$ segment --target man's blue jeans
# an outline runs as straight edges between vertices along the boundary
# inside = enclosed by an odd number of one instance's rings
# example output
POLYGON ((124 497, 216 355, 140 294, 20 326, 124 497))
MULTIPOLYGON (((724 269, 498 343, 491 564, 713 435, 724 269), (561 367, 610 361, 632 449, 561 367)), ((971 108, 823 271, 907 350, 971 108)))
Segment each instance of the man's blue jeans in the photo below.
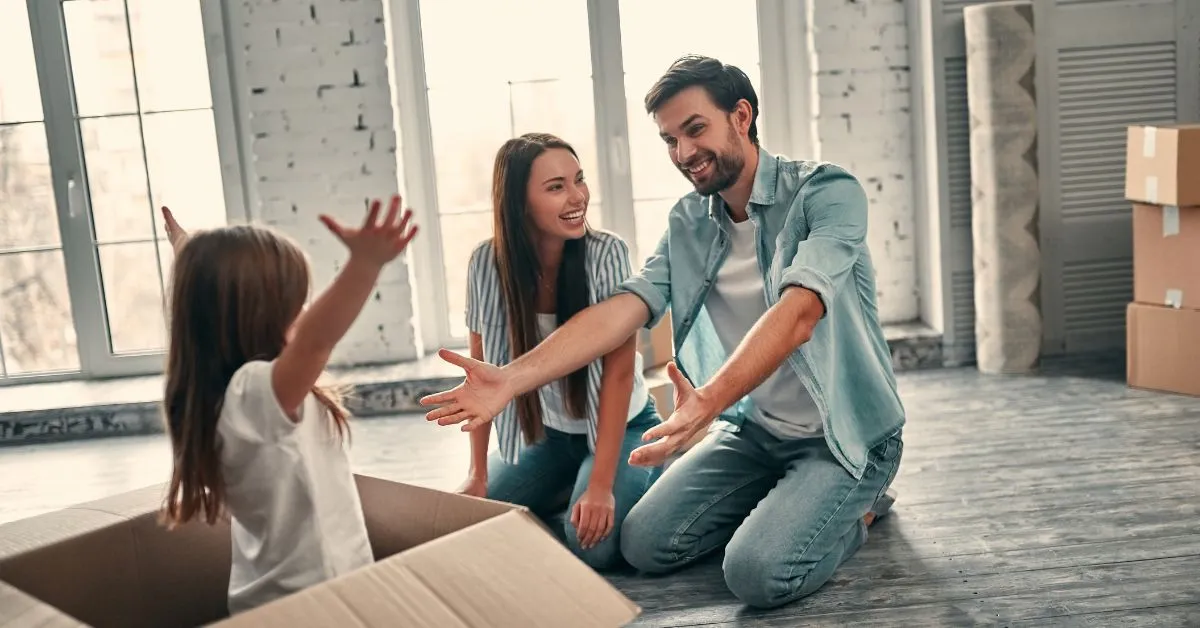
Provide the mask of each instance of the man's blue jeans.
POLYGON ((863 478, 857 481, 831 454, 823 438, 780 440, 747 419, 739 432, 714 431, 673 464, 626 517, 621 539, 623 555, 630 564, 646 573, 664 573, 681 567, 726 545, 723 567, 727 587, 744 603, 758 607, 777 607, 812 593, 830 579, 836 569, 866 541, 867 529, 863 519, 894 479, 904 446, 898 432, 871 450, 863 478))

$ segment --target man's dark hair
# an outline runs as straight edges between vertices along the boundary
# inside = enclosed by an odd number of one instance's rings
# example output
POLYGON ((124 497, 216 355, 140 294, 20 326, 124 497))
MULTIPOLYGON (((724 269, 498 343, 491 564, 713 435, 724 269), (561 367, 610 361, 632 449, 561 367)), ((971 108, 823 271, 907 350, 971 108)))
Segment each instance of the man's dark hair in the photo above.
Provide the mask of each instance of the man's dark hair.
POLYGON ((697 55, 686 55, 674 61, 667 71, 649 90, 644 100, 647 113, 654 114, 662 105, 681 91, 692 86, 702 86, 717 106, 728 114, 732 112, 739 100, 744 99, 751 105, 752 115, 748 135, 754 146, 759 144, 757 125, 759 110, 757 95, 747 75, 736 66, 725 64, 714 58, 697 55))

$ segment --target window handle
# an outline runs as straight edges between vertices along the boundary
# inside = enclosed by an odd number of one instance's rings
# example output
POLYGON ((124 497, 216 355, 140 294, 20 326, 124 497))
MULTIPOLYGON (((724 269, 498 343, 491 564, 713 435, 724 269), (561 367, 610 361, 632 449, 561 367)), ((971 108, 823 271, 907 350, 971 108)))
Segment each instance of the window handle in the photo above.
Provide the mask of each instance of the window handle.
POLYGON ((619 135, 610 137, 609 161, 611 170, 616 174, 623 175, 628 172, 628 165, 627 160, 628 152, 628 148, 625 137, 619 135))
POLYGON ((67 179, 68 211, 69 218, 74 219, 78 217, 81 213, 82 201, 80 194, 81 190, 74 175, 67 179))

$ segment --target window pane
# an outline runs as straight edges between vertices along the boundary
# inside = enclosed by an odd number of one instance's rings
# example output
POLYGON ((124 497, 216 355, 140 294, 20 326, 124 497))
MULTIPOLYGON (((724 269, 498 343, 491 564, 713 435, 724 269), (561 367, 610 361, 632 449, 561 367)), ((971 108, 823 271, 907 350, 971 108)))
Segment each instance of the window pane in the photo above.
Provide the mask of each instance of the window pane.
POLYGON ((638 250, 635 258, 630 261, 635 271, 642 267, 646 259, 654 253, 661 238, 667 229, 669 213, 677 200, 676 198, 653 200, 642 200, 634 202, 634 209, 637 233, 637 244, 638 250))
POLYGON ((74 370, 79 368, 78 356, 62 251, 46 251, 0 255, 0 340, 8 375, 61 370, 74 370))
MULTIPOLYGON (((596 141, 593 82, 589 79, 515 82, 511 85, 513 129, 513 136, 529 132, 544 132, 554 134, 571 144, 577 152, 586 177, 593 179, 598 179, 598 162, 596 141)), ((589 185, 592 199, 600 200, 600 186, 589 185)))
POLYGON ((152 213, 148 192, 139 121, 135 115, 119 117, 84 119, 80 123, 87 174, 97 241, 110 242, 115 240, 146 239, 153 237, 152 213))
POLYGON ((169 242, 165 239, 161 239, 156 241, 159 257, 161 275, 164 286, 164 298, 169 300, 169 290, 174 259, 174 251, 169 242))
POLYGON ((157 208, 165 205, 171 208, 179 220, 190 229, 212 228, 226 224, 226 210, 213 113, 208 109, 144 115, 143 120, 147 158, 155 219, 159 216, 157 208))
POLYGON ((0 251, 6 248, 57 245, 61 242, 52 185, 45 129, 41 122, 0 127, 0 251))
POLYGON ((207 108, 212 106, 200 3, 195 0, 129 0, 130 23, 137 80, 137 88, 142 111, 157 111, 207 108))
POLYGON ((470 256, 476 245, 493 236, 492 211, 466 214, 445 215, 441 217, 441 226, 444 243, 443 250, 446 275, 446 288, 451 334, 455 337, 465 337, 468 331, 465 322, 467 287, 467 274, 470 256))
POLYGON ((664 72, 675 59, 686 54, 700 54, 710 56, 738 67, 749 74, 759 64, 757 0, 658 0, 651 2, 640 0, 620 0, 621 35, 625 74, 638 76, 645 85, 640 92, 627 93, 629 97, 641 101, 644 97, 646 88, 664 72), (687 34, 683 38, 672 34, 687 34), (664 31, 665 25, 669 25, 669 31, 664 31))
MULTIPOLYGON (((495 156, 504 141, 528 131, 555 133, 576 147, 594 195, 600 194, 587 9, 585 0, 448 0, 421 3, 421 18, 439 210, 445 254, 448 317, 452 334, 461 338, 465 332, 463 314, 465 303, 465 275, 470 251, 466 247, 490 235, 491 179, 495 156)), ((598 196, 592 209, 599 209, 598 196)))
POLYGON ((82 117, 136 112, 137 108, 127 24, 123 0, 78 0, 64 3, 63 7, 78 114, 82 117))
MULTIPOLYGON (((644 99, 649 89, 676 59, 686 54, 703 54, 738 67, 746 73, 760 98, 757 8, 756 0, 667 0, 652 2, 621 0, 620 11, 628 121, 630 130, 630 154, 634 201, 681 196, 694 189, 672 163, 652 118, 645 112, 644 99), (672 31, 689 34, 685 42, 677 38, 663 37, 663 24, 670 24, 672 31)), ((762 137, 762 114, 758 120, 759 137, 762 137)), ((639 242, 646 241, 639 228, 639 242)), ((640 251, 639 255, 648 255, 650 251, 640 251)))
POLYGON ((577 0, 438 0, 420 3, 421 25, 428 87, 439 88, 454 86, 484 78, 508 81, 591 77, 591 67, 586 2, 577 0))
POLYGON ((0 106, 0 123, 6 123, 42 120, 41 97, 32 46, 30 27, 27 11, 26 0, 0 0, 0 15, 6 16, 0 22, 0 106))
POLYGON ((432 132, 439 209, 441 213, 484 210, 490 207, 492 169, 496 153, 500 147, 512 134, 509 90, 506 85, 479 85, 448 90, 430 89, 428 95, 432 132))
POLYGON ((114 353, 125 353, 165 349, 165 329, 162 294, 158 274, 159 265, 154 241, 145 242, 99 245, 99 256, 106 309, 108 314, 111 348, 114 353))

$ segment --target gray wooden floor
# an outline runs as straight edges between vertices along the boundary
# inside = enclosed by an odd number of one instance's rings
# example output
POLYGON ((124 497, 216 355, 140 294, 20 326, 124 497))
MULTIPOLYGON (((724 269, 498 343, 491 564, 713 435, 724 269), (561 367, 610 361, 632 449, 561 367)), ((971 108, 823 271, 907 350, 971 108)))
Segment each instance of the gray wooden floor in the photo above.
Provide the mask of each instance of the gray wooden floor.
MULTIPOLYGON (((1120 362, 1089 360, 1048 366, 1043 375, 1027 377, 984 377, 969 369, 905 373, 900 378, 908 415, 905 456, 896 484, 900 499, 893 514, 875 526, 868 542, 821 591, 795 604, 768 612, 749 612, 724 589, 719 556, 667 578, 646 578, 616 573, 611 579, 645 610, 637 626, 832 626, 853 624, 877 626, 1179 626, 1200 624, 1200 400, 1125 388, 1120 362)), ((170 463, 161 436, 0 449, 0 478, 21 480, 0 482, 0 522, 164 480, 170 463)), ((357 469, 374 475, 444 489, 456 487, 466 467, 467 441, 455 430, 437 429, 412 416, 358 422, 353 441, 357 469)))
POLYGON ((1121 364, 1110 360, 1058 364, 1036 377, 986 377, 967 369, 903 374, 902 390, 909 417, 904 461, 895 484, 900 497, 893 515, 874 526, 868 543, 816 594, 789 607, 755 613, 736 603, 721 581, 719 557, 667 579, 613 578, 645 611, 641 626, 970 626, 1180 626, 1200 623, 1200 400, 1126 389, 1121 364))

